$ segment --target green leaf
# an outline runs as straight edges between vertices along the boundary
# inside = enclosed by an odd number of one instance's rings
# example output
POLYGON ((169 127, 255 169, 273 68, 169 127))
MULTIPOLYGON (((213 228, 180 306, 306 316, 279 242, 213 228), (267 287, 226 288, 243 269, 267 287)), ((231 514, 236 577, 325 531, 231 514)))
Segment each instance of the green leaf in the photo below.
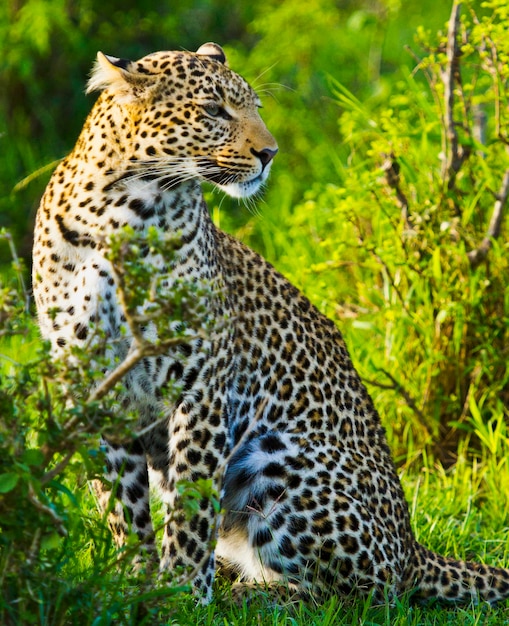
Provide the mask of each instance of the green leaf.
POLYGON ((433 251, 432 256, 432 270, 433 276, 437 283, 441 283, 442 278, 441 252, 440 247, 436 247, 433 251))
POLYGON ((26 450, 23 455, 23 462, 30 466, 34 466, 36 467, 42 465, 44 460, 44 456, 40 449, 35 448, 31 448, 26 450))
POLYGON ((62 538, 56 531, 42 538, 41 545, 42 550, 49 550, 58 548, 62 540, 62 538))
POLYGON ((0 474, 0 493, 7 493, 11 491, 15 488, 17 484, 19 479, 19 475, 12 472, 8 473, 0 474))

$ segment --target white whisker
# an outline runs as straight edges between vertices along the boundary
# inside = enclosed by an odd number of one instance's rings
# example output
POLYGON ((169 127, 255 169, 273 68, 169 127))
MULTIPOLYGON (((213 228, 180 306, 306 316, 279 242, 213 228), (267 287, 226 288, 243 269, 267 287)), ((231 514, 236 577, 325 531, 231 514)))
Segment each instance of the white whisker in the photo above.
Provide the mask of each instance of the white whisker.
MULTIPOLYGON (((224 168, 199 158, 179 157, 161 157, 149 161, 129 162, 125 168, 112 171, 122 177, 118 183, 133 182, 140 182, 147 186, 158 183, 163 191, 169 190, 172 186, 172 180, 181 183, 196 179, 205 179, 210 176, 216 176, 224 173, 224 168)), ((230 178, 235 179, 235 173, 230 178)))
POLYGON ((259 74, 258 75, 252 82, 251 80, 251 86, 256 90, 258 89, 257 84, 258 86, 258 81, 266 74, 272 70, 277 64, 278 63, 277 61, 273 63, 273 64, 269 66, 259 74))
MULTIPOLYGON (((117 182, 113 181, 110 185, 135 185, 138 191, 151 193, 154 187, 165 193, 178 185, 194 180, 199 182, 207 181, 213 184, 215 188, 229 195, 242 198, 251 193, 253 179, 257 176, 248 165, 225 159, 217 163, 204 156, 187 157, 169 156, 163 156, 144 161, 132 161, 126 162, 120 167, 110 172, 113 176, 118 176, 117 182)), ((249 211, 257 214, 255 205, 252 200, 246 203, 249 211)))

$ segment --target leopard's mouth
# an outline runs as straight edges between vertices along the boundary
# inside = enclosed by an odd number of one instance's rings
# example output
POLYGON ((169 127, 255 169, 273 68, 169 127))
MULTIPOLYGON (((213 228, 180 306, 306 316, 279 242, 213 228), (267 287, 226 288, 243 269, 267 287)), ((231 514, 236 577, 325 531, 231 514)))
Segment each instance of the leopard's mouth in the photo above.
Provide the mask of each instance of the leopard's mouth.
POLYGON ((231 170, 226 168, 220 170, 216 164, 213 168, 204 172, 203 176, 206 181, 213 183, 229 195, 237 198, 248 197, 256 193, 267 179, 270 169, 270 165, 262 170, 251 177, 245 178, 245 173, 231 170))

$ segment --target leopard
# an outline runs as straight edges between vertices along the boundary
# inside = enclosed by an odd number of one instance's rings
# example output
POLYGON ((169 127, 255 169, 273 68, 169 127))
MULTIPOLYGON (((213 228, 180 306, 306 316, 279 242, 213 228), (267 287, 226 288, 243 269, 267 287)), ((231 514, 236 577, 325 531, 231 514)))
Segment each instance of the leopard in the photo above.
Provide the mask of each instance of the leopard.
POLYGON ((454 602, 486 601, 492 603, 509 597, 509 569, 437 555, 416 540, 410 521, 409 510, 379 414, 351 359, 339 328, 264 258, 214 224, 205 201, 206 182, 233 198, 254 198, 265 185, 279 146, 260 117, 261 100, 246 80, 229 68, 223 48, 208 42, 194 52, 184 50, 156 52, 134 61, 99 53, 88 83, 88 92, 100 91, 72 152, 59 163, 49 182, 37 211, 33 253, 33 287, 41 336, 51 343, 52 359, 72 359, 75 347, 89 349, 94 328, 101 327, 112 358, 124 358, 133 342, 105 241, 126 226, 144 237, 153 228, 162 233, 178 233, 181 244, 169 266, 157 256, 147 257, 161 275, 208 283, 207 316, 222 321, 213 332, 190 337, 188 342, 141 360, 125 376, 119 409, 136 411, 141 429, 127 442, 104 437, 105 474, 95 489, 118 546, 124 546, 132 533, 139 538, 141 563, 156 563, 156 577, 187 571, 199 602, 212 600, 216 569, 233 572, 240 586, 288 587, 305 597, 352 596, 396 597, 405 594, 454 602), (181 483, 197 484, 201 480, 210 481, 220 497, 220 507, 204 495, 191 513, 183 514, 181 483), (150 507, 150 485, 160 490, 165 513, 162 534, 157 547, 150 507), (169 407, 161 398, 169 384, 178 384, 180 391, 169 407))

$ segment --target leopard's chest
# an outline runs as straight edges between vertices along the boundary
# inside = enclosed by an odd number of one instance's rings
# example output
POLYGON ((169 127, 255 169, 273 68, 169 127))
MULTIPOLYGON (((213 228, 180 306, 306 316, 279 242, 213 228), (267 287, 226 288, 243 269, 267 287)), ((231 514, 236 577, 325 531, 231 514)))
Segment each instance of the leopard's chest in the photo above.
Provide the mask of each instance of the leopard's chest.
POLYGON ((51 340, 55 350, 89 339, 94 327, 100 324, 105 333, 112 336, 118 328, 121 316, 116 296, 114 279, 108 263, 99 253, 86 255, 66 254, 66 249, 55 247, 54 257, 43 264, 39 265, 34 257, 34 294, 37 306, 41 331, 44 338, 51 340))

